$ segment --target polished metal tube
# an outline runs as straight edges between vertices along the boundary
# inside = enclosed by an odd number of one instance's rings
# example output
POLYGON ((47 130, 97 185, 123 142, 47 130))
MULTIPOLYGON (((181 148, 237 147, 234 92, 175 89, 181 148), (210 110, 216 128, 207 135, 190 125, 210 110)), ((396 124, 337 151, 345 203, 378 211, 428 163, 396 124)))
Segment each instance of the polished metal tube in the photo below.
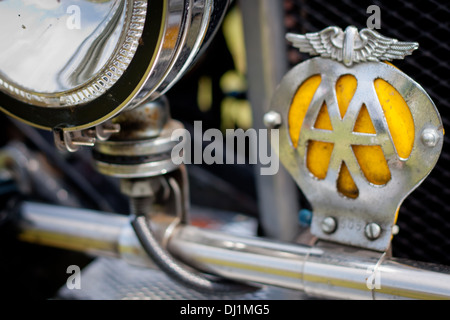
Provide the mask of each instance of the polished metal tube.
POLYGON ((121 258, 134 265, 150 267, 155 266, 146 255, 137 238, 130 224, 128 216, 88 210, 29 202, 23 202, 20 212, 21 218, 19 222, 19 239, 32 243, 83 252, 95 256, 104 256, 121 258))
MULTIPOLYGON (((249 100, 252 107, 253 123, 252 127, 256 129, 262 129, 266 128, 263 122, 264 114, 269 111, 271 98, 275 89, 288 69, 286 58, 285 31, 283 25, 283 1, 256 0, 254 1, 240 1, 240 7, 244 17, 243 22, 247 63, 247 76, 250 80, 248 90, 249 100)), ((258 197, 258 206, 262 229, 267 237, 284 241, 292 241, 298 233, 297 214, 299 210, 297 187, 285 168, 281 165, 276 175, 267 175, 255 174, 258 197)), ((260 170, 261 164, 256 164, 255 169, 260 170)))
MULTIPOLYGON (((297 244, 291 244, 258 238, 244 237, 185 225, 174 227, 161 221, 156 223, 156 228, 168 230, 164 243, 172 254, 187 263, 202 270, 237 280, 259 283, 304 291, 311 295, 329 298, 350 299, 450 299, 450 271, 448 267, 391 258, 381 253, 326 243, 320 243, 313 247, 297 244)), ((120 257, 133 264, 153 266, 145 254, 132 230, 128 216, 26 202, 21 207, 20 232, 19 237, 25 241, 101 255, 120 257)))
POLYGON ((303 246, 252 238, 246 238, 209 230, 204 230, 192 227, 185 226, 177 229, 169 242, 169 250, 176 256, 187 263, 205 271, 242 281, 251 281, 288 288, 300 290, 304 289, 301 273, 302 268, 312 248, 303 246))
POLYGON ((401 259, 388 258, 382 253, 328 243, 320 243, 313 247, 296 244, 289 244, 253 238, 245 238, 189 227, 180 227, 169 243, 170 251, 184 261, 206 271, 235 279, 252 281, 304 291, 313 296, 343 299, 450 299, 450 268, 442 266, 416 262, 412 263, 401 259))
POLYGON ((120 257, 118 249, 118 242, 124 226, 128 224, 128 220, 126 216, 74 208, 57 206, 38 203, 24 202, 21 207, 19 227, 21 231, 19 235, 19 239, 29 242, 83 252, 94 255, 120 257))

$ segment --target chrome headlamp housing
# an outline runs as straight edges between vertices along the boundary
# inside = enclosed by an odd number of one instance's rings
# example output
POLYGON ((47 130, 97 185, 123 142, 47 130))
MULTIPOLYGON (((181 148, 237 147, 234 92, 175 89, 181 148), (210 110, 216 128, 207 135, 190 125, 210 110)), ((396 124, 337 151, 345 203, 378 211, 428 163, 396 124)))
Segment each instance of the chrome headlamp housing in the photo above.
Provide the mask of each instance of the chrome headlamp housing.
POLYGON ((23 0, 5 0, 0 3, 0 109, 10 115, 39 128, 52 130, 56 128, 71 131, 89 128, 108 120, 123 110, 132 108, 144 100, 156 98, 168 90, 189 68, 212 37, 228 5, 228 1, 208 0, 65 0, 50 2, 23 0))

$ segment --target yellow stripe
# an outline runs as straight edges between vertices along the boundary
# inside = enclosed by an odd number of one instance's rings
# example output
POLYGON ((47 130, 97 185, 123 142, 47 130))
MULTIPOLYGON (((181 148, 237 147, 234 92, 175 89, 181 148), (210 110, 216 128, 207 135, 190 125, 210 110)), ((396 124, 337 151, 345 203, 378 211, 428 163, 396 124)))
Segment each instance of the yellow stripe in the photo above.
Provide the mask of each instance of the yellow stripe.
MULTIPOLYGON (((323 277, 312 275, 303 275, 299 272, 287 271, 279 269, 236 262, 204 257, 198 257, 194 260, 209 264, 224 267, 231 267, 242 270, 248 270, 267 274, 280 276, 315 283, 327 284, 331 286, 346 288, 369 292, 371 291, 365 283, 358 282, 327 277, 323 277)), ((384 294, 407 298, 426 300, 450 300, 449 296, 445 296, 434 294, 414 291, 389 287, 382 287, 379 289, 375 289, 375 294, 384 294)))
POLYGON ((232 267, 237 269, 254 271, 263 273, 273 275, 281 276, 301 280, 301 275, 300 273, 272 268, 263 266, 259 266, 247 264, 236 262, 222 260, 218 259, 202 257, 196 257, 195 261, 198 261, 209 264, 221 266, 226 267, 232 267))
MULTIPOLYGON (((430 293, 414 291, 409 290, 383 286, 379 289, 375 289, 375 298, 377 294, 383 294, 390 295, 407 298, 423 300, 450 300, 450 297, 430 293)), ((327 284, 331 286, 341 287, 358 290, 365 291, 370 291, 365 283, 361 283, 357 282, 333 278, 316 276, 312 275, 304 275, 304 281, 327 284)))
POLYGON ((115 251, 115 247, 111 245, 106 242, 98 240, 86 239, 80 239, 79 237, 62 234, 56 234, 51 232, 47 232, 39 231, 31 230, 33 231, 25 231, 19 235, 19 239, 26 242, 55 247, 77 251, 84 251, 88 248, 94 250, 99 250, 113 252, 115 251))

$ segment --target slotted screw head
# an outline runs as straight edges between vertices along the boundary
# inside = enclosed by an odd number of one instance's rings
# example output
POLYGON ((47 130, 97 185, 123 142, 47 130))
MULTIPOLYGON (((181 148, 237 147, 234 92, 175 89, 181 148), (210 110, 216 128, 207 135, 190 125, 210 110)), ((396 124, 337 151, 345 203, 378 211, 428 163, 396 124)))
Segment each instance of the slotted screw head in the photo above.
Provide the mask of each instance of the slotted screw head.
POLYGON ((331 217, 327 217, 322 221, 321 226, 323 232, 329 234, 333 233, 337 228, 337 222, 335 218, 331 217))
POLYGON ((365 229, 365 233, 366 237, 370 240, 374 240, 380 237, 381 233, 381 228, 378 224, 374 223, 370 223, 366 225, 365 229))

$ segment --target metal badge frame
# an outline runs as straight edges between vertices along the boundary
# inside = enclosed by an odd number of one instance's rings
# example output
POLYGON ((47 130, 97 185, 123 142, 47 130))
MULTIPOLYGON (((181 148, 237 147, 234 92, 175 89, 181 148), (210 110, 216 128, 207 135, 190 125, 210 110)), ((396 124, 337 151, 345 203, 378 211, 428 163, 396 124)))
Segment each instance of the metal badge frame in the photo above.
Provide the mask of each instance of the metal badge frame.
POLYGON ((380 251, 385 251, 389 246, 393 233, 393 229, 397 210, 405 197, 427 176, 437 161, 443 144, 443 125, 435 106, 425 91, 412 79, 394 67, 381 62, 367 62, 354 65, 350 68, 336 61, 317 57, 299 64, 286 74, 275 93, 272 102, 272 109, 282 115, 280 130, 279 153, 281 161, 293 177, 313 207, 313 217, 310 231, 320 238, 380 251), (401 159, 396 152, 380 103, 377 98, 373 83, 378 78, 384 79, 398 91, 409 107, 414 121, 415 130, 414 145, 410 155, 407 159, 401 159), (372 185, 365 178, 350 145, 381 145, 391 173, 391 180, 383 186, 372 185), (304 120, 297 148, 294 147, 289 134, 288 117, 293 97, 300 86, 307 78, 318 74, 322 75, 322 81, 315 93, 304 120), (333 142, 334 146, 326 178, 320 181, 310 173, 306 166, 306 156, 307 144, 309 140, 333 142), (346 74, 351 74, 357 78, 358 85, 344 118, 341 121, 334 88, 337 79, 346 74), (342 160, 344 160, 359 190, 359 196, 355 199, 344 197, 337 192, 336 183, 342 160), (370 134, 353 132, 353 127, 363 102, 366 105, 377 134, 370 134), (333 132, 314 128, 314 123, 325 100, 333 127, 333 132), (373 226, 379 226, 377 237, 367 236, 373 226), (335 225, 330 228, 323 228, 330 219, 335 225), (427 135, 435 137, 431 142, 427 135))

